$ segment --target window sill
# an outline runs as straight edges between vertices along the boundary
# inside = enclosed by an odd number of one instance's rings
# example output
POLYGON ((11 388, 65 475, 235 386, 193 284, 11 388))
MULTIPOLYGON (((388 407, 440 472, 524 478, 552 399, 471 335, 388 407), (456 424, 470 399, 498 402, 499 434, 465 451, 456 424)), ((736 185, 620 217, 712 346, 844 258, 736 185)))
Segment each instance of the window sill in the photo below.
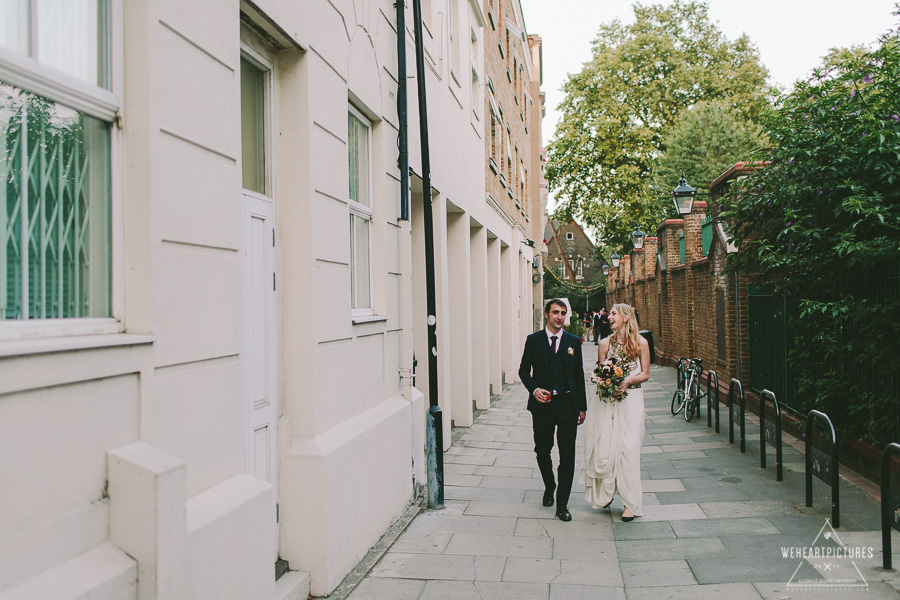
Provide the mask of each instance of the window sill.
POLYGON ((148 335, 142 335, 122 333, 118 334, 90 335, 36 339, 5 340, 0 342, 0 359, 21 356, 47 354, 76 351, 151 344, 155 341, 155 337, 148 335))
POLYGON ((370 314, 366 315, 356 315, 352 316, 352 321, 353 325, 377 322, 386 322, 388 319, 388 317, 383 315, 370 314))

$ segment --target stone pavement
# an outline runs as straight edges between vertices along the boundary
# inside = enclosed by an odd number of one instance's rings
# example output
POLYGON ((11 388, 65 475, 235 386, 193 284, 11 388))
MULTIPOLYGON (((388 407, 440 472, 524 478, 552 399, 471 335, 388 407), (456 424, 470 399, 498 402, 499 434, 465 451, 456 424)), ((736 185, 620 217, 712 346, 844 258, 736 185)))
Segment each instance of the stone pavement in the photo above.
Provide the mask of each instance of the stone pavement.
MULTIPOLYGON (((350 594, 350 600, 506 600, 657 599, 672 598, 750 600, 893 598, 900 596, 900 577, 881 569, 880 509, 875 499, 841 479, 841 527, 832 533, 825 520, 831 515, 830 488, 814 477, 814 507, 805 507, 803 454, 784 444, 784 482, 775 482, 774 449, 769 446, 768 469, 759 468, 758 428, 748 423, 747 454, 727 443, 727 409, 722 411, 720 435, 706 425, 706 414, 690 423, 669 413, 675 382, 675 369, 651 365, 651 380, 644 384, 647 426, 642 456, 644 516, 625 524, 620 518, 623 507, 617 496, 610 510, 594 510, 583 499, 583 487, 578 482, 584 443, 579 434, 576 479, 569 506, 574 521, 565 524, 554 518, 554 509, 541 506, 543 485, 534 459, 530 415, 525 409, 526 389, 520 384, 508 385, 471 428, 455 428, 453 445, 445 454, 445 508, 417 515, 350 594), (843 543, 845 554, 835 558, 837 543, 843 543)), ((596 345, 585 343, 585 369, 588 373, 596 359, 596 345)), ((900 536, 893 532, 894 567, 900 566, 900 536)))

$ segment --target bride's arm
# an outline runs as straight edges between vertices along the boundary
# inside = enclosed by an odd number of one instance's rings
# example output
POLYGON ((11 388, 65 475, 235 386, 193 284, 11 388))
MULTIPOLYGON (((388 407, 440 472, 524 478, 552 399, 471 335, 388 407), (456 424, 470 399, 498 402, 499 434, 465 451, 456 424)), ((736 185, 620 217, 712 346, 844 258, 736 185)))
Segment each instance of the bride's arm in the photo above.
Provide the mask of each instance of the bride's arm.
POLYGON ((609 342, 610 338, 608 337, 601 340, 598 345, 598 360, 597 364, 599 364, 606 360, 609 347, 609 342))
POLYGON ((649 372, 650 358, 649 345, 646 339, 641 335, 639 339, 640 355, 641 371, 626 378, 622 385, 630 385, 642 383, 649 379, 649 372))

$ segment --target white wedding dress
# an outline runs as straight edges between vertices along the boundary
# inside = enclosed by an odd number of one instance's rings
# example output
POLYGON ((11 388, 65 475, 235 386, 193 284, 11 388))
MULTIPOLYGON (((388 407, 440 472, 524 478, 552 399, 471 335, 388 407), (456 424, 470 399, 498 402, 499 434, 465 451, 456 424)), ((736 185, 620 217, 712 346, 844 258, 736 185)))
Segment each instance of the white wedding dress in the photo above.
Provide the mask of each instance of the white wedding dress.
MULTIPOLYGON (((617 492, 624 503, 637 517, 642 515, 642 491, 640 467, 640 457, 645 431, 644 395, 641 388, 628 388, 625 398, 620 401, 604 402, 595 395, 589 399, 585 425, 585 456, 581 476, 585 489, 585 498, 595 509, 605 507, 612 499, 617 492)), ((609 356, 617 356, 624 350, 614 340, 610 340, 609 356)), ((640 356, 630 374, 641 372, 640 356)))

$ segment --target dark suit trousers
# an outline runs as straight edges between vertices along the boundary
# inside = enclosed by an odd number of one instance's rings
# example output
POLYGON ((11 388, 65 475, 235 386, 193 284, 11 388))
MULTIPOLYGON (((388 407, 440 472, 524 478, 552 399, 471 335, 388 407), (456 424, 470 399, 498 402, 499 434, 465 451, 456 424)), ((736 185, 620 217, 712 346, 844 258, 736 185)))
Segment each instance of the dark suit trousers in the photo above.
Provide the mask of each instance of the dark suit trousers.
POLYGON ((557 489, 556 502, 557 510, 567 507, 574 477, 577 429, 577 415, 570 398, 561 395, 553 397, 551 403, 538 405, 532 412, 535 450, 538 465, 546 489, 557 489), (551 453, 555 431, 559 450, 558 487, 554 481, 551 453))

